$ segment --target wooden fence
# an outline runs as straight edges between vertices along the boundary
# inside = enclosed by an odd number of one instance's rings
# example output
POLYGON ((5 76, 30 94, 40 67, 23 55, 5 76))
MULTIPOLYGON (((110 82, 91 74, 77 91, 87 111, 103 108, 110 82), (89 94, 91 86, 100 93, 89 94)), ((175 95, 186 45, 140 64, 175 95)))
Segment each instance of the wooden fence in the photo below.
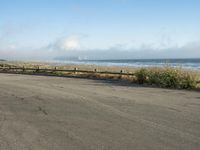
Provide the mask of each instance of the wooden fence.
POLYGON ((57 69, 56 67, 53 69, 44 68, 36 67, 38 68, 33 68, 17 67, 0 67, 0 71, 3 72, 18 72, 22 73, 28 71, 32 71, 36 73, 39 72, 59 72, 76 73, 74 74, 79 73, 94 74, 94 73, 99 74, 104 74, 117 75, 121 75, 134 76, 135 74, 133 73, 125 72, 122 70, 121 70, 118 72, 101 71, 99 71, 96 69, 92 70, 94 71, 80 70, 77 68, 71 69, 73 70, 57 69))

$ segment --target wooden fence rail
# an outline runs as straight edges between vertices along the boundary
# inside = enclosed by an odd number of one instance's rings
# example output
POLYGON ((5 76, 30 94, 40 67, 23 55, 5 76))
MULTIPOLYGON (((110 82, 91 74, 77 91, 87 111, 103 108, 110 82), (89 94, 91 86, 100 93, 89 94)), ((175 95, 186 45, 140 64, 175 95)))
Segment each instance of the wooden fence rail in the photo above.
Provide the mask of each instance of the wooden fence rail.
POLYGON ((132 73, 123 72, 123 70, 122 70, 118 72, 101 71, 97 71, 97 69, 94 69, 94 71, 80 70, 79 70, 76 68, 75 68, 71 70, 62 69, 58 69, 55 67, 54 69, 42 68, 33 68, 17 67, 0 67, 0 71, 6 72, 7 71, 23 71, 21 72, 29 71, 40 72, 38 71, 43 72, 61 72, 76 73, 82 73, 95 74, 93 73, 99 74, 103 74, 118 75, 124 75, 133 76, 136 74, 132 73))

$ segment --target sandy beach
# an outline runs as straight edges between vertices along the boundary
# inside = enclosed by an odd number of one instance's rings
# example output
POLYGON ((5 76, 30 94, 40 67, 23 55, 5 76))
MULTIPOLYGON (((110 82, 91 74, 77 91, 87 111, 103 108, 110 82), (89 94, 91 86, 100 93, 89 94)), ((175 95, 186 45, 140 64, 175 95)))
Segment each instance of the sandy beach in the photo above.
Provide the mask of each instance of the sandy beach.
POLYGON ((198 150, 200 146, 200 93, 191 91, 172 90, 125 85, 125 83, 96 80, 54 77, 8 74, 0 74, 0 150, 7 150, 64 150, 66 149, 71 150, 90 150, 88 149, 97 150, 133 150, 153 150, 157 149, 184 150, 198 150))

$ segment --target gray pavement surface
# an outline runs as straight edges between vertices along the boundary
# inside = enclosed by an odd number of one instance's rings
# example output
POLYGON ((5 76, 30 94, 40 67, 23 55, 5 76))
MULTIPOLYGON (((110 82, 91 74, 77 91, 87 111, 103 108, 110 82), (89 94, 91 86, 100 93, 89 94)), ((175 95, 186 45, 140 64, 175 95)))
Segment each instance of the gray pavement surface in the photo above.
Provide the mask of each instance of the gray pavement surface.
POLYGON ((83 79, 68 78, 26 75, 0 74, 0 150, 200 150, 200 93, 190 91, 172 90, 122 85, 114 82, 83 79))

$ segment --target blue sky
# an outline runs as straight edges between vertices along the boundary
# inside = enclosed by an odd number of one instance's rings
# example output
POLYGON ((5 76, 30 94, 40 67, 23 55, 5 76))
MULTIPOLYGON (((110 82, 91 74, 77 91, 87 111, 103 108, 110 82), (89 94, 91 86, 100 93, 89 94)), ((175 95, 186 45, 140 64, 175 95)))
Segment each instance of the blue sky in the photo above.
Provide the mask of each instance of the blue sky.
POLYGON ((6 58, 11 52, 14 54, 24 53, 24 57, 31 54, 47 51, 53 55, 62 55, 68 52, 72 55, 74 50, 77 56, 78 52, 87 51, 111 51, 145 51, 143 50, 165 51, 173 49, 179 49, 183 48, 185 53, 190 52, 193 47, 188 47, 188 45, 198 45, 200 38, 200 0, 0 0, 0 51, 6 58), (188 50, 186 51, 186 46, 188 50))

